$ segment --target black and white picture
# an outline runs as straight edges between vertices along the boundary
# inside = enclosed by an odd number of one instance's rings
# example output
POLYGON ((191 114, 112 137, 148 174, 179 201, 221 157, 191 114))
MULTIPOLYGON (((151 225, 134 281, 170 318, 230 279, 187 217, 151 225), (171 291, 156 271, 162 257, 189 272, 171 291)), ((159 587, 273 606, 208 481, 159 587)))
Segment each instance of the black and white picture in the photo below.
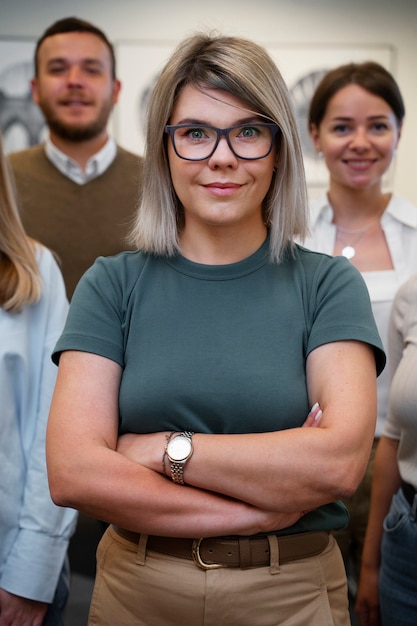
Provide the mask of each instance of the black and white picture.
POLYGON ((35 43, 27 40, 0 40, 0 127, 6 152, 16 151, 41 142, 45 132, 45 123, 41 111, 32 101, 30 86, 30 80, 33 76, 33 55, 35 43))
POLYGON ((117 72, 122 84, 122 88, 119 101, 114 111, 113 120, 115 132, 121 144, 127 149, 135 153, 143 154, 144 148, 144 128, 146 117, 146 111, 150 93, 162 67, 174 49, 176 44, 167 42, 159 45, 143 44, 136 42, 129 42, 116 44, 117 72))

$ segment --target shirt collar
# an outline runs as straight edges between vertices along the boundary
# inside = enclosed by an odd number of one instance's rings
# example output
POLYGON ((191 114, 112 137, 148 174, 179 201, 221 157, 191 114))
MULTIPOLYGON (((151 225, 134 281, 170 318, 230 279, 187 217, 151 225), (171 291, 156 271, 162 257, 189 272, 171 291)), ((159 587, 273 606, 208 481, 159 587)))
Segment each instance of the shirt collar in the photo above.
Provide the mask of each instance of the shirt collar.
POLYGON ((114 139, 109 138, 104 146, 94 155, 88 161, 86 167, 85 172, 81 169, 77 162, 59 149, 53 143, 48 135, 45 144, 45 151, 48 158, 60 172, 77 184, 82 185, 94 179, 103 174, 113 161, 116 155, 117 147, 114 139))
MULTIPOLYGON (((411 203, 395 194, 392 194, 389 202, 381 218, 382 223, 390 218, 412 228, 417 229, 417 213, 414 206, 411 203)), ((333 210, 326 194, 324 194, 315 201, 312 202, 310 213, 310 225, 313 230, 318 220, 320 219, 331 224, 333 220, 333 210)))

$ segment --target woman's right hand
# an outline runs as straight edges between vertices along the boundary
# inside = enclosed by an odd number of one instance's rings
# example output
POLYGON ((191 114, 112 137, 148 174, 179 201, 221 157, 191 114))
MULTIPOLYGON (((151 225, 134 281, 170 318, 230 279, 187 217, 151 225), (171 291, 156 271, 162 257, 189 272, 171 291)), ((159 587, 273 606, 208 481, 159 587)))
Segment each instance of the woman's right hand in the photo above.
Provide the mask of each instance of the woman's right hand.
MULTIPOLYGON (((266 527, 261 530, 256 530, 249 534, 255 534, 258 532, 266 532, 276 530, 281 530, 289 527, 296 523, 303 516, 310 512, 310 510, 294 513, 284 513, 270 512, 259 510, 265 517, 264 523, 266 527)), ((320 420, 322 416, 322 411, 318 402, 316 402, 312 407, 302 426, 303 428, 312 427, 318 427, 320 424, 320 420)))
POLYGON ((308 414, 306 419, 302 426, 303 427, 318 427, 322 416, 322 411, 318 402, 316 402, 310 410, 309 414, 308 414))
POLYGON ((258 509, 254 516, 250 517, 249 515, 245 517, 245 520, 242 519, 242 524, 244 521, 245 528, 241 527, 237 533, 224 533, 227 534, 238 534, 244 536, 251 536, 261 533, 266 534, 289 528, 295 524, 305 513, 304 512, 292 513, 285 513, 269 512, 258 509))
MULTIPOLYGON (((289 527, 297 522, 302 517, 311 511, 307 510, 302 512, 292 513, 272 513, 272 527, 268 530, 281 530, 289 527)), ((316 402, 311 409, 307 417, 302 426, 303 428, 310 427, 318 427, 320 424, 320 420, 322 416, 322 411, 318 402, 316 402)))
MULTIPOLYGON (((242 524, 248 522, 248 526, 245 530, 241 530, 241 534, 246 535, 256 534, 260 532, 269 532, 286 528, 296 523, 296 522, 309 511, 286 513, 259 509, 243 502, 236 501, 235 506, 239 508, 236 511, 236 518, 242 517, 242 524)), ((152 464, 149 460, 144 463, 145 459, 150 459, 155 456, 151 451, 156 445, 158 450, 163 449, 162 446, 166 439, 165 435, 170 433, 154 433, 145 435, 127 434, 119 437, 118 442, 117 451, 132 460, 147 465, 151 470, 152 464)), ((317 426, 318 422, 313 423, 318 408, 314 412, 310 413, 306 421, 312 421, 311 426, 317 426)), ((158 466, 154 470, 162 473, 161 468, 162 468, 161 455, 158 455, 158 466)), ((232 506, 232 500, 219 494, 219 498, 223 499, 227 507, 228 502, 232 506)), ((180 486, 181 491, 188 487, 180 486)))
MULTIPOLYGON (((135 434, 129 433, 119 436, 117 444, 117 451, 130 459, 143 465, 159 473, 163 473, 162 468, 162 455, 167 439, 169 432, 161 433, 135 434), (156 450, 158 451, 155 457, 156 450)), ((322 412, 318 403, 316 402, 311 409, 304 422, 302 427, 319 427, 322 412)))
MULTIPOLYGON (((120 436, 118 440, 117 452, 162 474, 161 451, 167 439, 168 433, 152 433, 143 435, 127 434, 120 436), (159 451, 155 457, 155 449, 159 451)), ((247 508, 243 515, 249 523, 248 529, 241 530, 241 534, 253 535, 262 532, 268 532, 285 529, 293 525, 302 517, 310 511, 286 512, 270 511, 254 507, 243 502, 235 502, 236 506, 247 508)), ((304 422, 302 427, 319 427, 322 414, 320 405, 316 402, 311 409, 304 422)), ((240 517, 240 512, 236 511, 236 516, 240 517)))
POLYGON ((43 622, 48 606, 46 603, 28 599, 23 597, 12 594, 0 588, 0 626, 41 626, 43 622))
POLYGON ((356 597, 355 610, 358 620, 360 626, 381 626, 379 607, 378 581, 379 575, 379 568, 372 568, 362 565, 361 573, 356 597))

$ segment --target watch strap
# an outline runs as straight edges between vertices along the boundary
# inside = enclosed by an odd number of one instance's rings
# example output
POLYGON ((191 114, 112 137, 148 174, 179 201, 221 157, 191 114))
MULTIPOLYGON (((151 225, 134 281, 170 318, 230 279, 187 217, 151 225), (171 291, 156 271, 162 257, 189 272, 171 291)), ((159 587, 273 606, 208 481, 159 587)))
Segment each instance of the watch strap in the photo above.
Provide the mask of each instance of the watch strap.
POLYGON ((183 485, 185 484, 184 479, 184 468, 187 461, 179 461, 181 462, 174 461, 170 461, 171 477, 174 483, 183 485))
MULTIPOLYGON (((192 439, 194 432, 190 431, 183 431, 176 436, 186 437, 190 441, 191 447, 190 453, 186 459, 180 461, 176 461, 171 459, 167 453, 167 457, 169 461, 171 473, 171 478, 174 483, 184 485, 184 469, 186 464, 191 457, 193 452, 192 439)), ((172 432, 165 449, 166 454, 167 452, 168 445, 171 440, 172 432)))

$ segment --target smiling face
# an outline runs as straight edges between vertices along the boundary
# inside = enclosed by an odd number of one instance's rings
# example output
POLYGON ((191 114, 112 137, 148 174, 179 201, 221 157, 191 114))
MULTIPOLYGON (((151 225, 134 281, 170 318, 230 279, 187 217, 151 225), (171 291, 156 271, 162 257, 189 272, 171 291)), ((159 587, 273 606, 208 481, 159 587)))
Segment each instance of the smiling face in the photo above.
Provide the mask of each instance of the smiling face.
MULTIPOLYGON (((174 188, 183 208, 185 225, 183 235, 188 235, 191 230, 212 229, 231 226, 244 228, 246 232, 265 233, 262 210, 262 204, 271 184, 276 157, 275 146, 269 155, 259 160, 244 160, 235 156, 228 145, 225 137, 221 137, 218 145, 212 156, 201 161, 189 161, 179 158, 174 150, 171 139, 168 139, 168 155, 171 175, 174 188)), ((241 124, 248 125, 266 120, 248 111, 243 102, 228 93, 212 89, 202 91, 188 84, 180 93, 168 123, 172 125, 184 124, 209 125, 222 129, 241 124)))
POLYGON ((350 84, 337 92, 330 100, 319 128, 313 126, 311 130, 312 137, 316 150, 322 152, 330 174, 332 188, 339 185, 353 189, 381 188, 383 176, 389 168, 400 137, 400 129, 396 118, 390 106, 381 98, 372 94, 356 84, 350 84))
POLYGON ((120 82, 112 78, 112 68, 110 52, 105 43, 94 34, 83 32, 71 32, 54 35, 45 39, 39 48, 37 77, 32 81, 33 100, 40 106, 50 129, 51 135, 72 141, 84 141, 106 134, 106 126, 113 106, 117 101, 120 88, 120 82))

